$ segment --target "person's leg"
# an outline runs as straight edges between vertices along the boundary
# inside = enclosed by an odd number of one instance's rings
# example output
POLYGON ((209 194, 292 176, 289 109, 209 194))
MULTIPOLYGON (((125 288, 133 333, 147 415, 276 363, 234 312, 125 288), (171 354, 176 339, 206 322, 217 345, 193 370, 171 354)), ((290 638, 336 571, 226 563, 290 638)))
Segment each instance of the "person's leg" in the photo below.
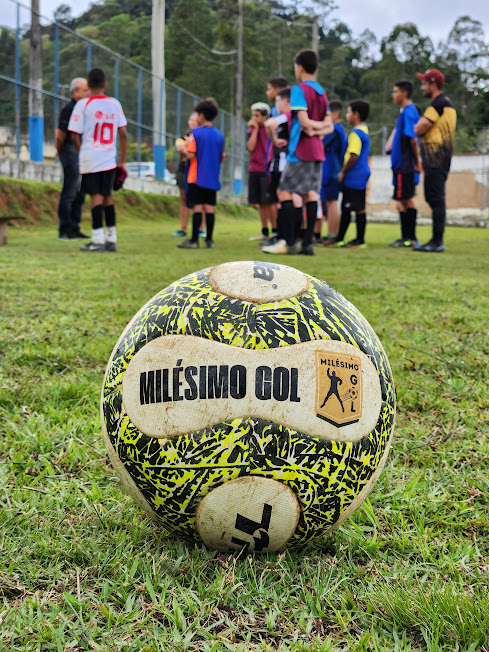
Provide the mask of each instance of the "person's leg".
POLYGON ((68 146, 60 153, 60 160, 63 167, 63 184, 59 199, 58 213, 59 223, 59 236, 71 236, 77 229, 73 223, 72 214, 72 207, 78 192, 79 181, 79 171, 77 158, 68 146))
POLYGON ((406 215, 406 240, 410 241, 413 243, 417 242, 416 233, 417 210, 415 202, 414 197, 405 200, 404 204, 406 215))
POLYGON ((112 196, 104 196, 104 201, 103 201, 105 217, 106 234, 105 239, 106 248, 115 251, 115 246, 117 242, 116 219, 116 215, 114 203, 112 196))
POLYGON ((268 238, 269 234, 268 221, 268 215, 269 213, 268 208, 269 204, 259 204, 259 212, 261 224, 261 232, 264 237, 268 238))
POLYGON ((359 244, 365 244, 365 237, 366 223, 367 219, 366 217, 366 213, 363 209, 363 211, 356 211, 356 227, 357 233, 356 242, 359 244))
POLYGON ((103 226, 104 208, 104 195, 97 193, 92 195, 91 196, 92 231, 92 242, 95 244, 105 244, 105 239, 103 226))
POLYGON ((207 248, 213 248, 214 244, 213 239, 213 234, 215 222, 215 206, 210 204, 204 204, 203 209, 205 213, 206 227, 206 235, 205 242, 207 248))
POLYGON ((327 220, 328 228, 328 232, 326 237, 336 236, 338 233, 340 221, 340 214, 338 206, 338 202, 337 198, 332 200, 326 200, 327 220))
POLYGON ((180 201, 179 209, 180 225, 180 229, 171 235, 174 237, 181 237, 186 235, 190 213, 190 209, 187 205, 187 199, 184 187, 179 189, 180 201))
POLYGON ((425 197, 432 210, 433 233, 431 241, 419 247, 415 247, 414 250, 419 251, 444 251, 443 237, 446 217, 445 196, 445 185, 447 174, 445 171, 438 169, 426 169, 425 174, 424 183, 425 197))
POLYGON ((315 191, 311 191, 302 197, 306 208, 306 226, 302 246, 302 252, 309 255, 313 253, 312 246, 312 242, 314 231, 314 229, 317 218, 318 202, 317 204, 318 195, 315 191))
POLYGON ((346 233, 351 221, 351 203, 348 197, 348 189, 344 188, 342 204, 341 209, 341 214, 339 230, 337 235, 332 244, 343 243, 346 233))

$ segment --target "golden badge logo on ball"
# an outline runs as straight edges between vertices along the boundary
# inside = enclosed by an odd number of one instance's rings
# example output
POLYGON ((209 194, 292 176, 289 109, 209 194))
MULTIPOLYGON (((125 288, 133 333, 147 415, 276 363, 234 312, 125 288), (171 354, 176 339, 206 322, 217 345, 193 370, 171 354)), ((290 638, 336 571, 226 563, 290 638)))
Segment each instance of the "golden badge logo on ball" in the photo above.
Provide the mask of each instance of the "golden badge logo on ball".
POLYGON ((238 261, 195 272, 169 285, 149 301, 128 324, 115 347, 107 366, 101 404, 104 437, 111 463, 132 497, 149 515, 177 535, 217 550, 274 551, 297 547, 336 528, 361 504, 375 483, 386 460, 393 433, 395 413, 395 389, 387 357, 373 329, 355 307, 326 283, 287 266, 254 261, 238 261))
POLYGON ((361 359, 357 356, 336 354, 326 351, 316 351, 316 412, 317 416, 339 427, 358 422, 362 414, 363 388, 361 359))

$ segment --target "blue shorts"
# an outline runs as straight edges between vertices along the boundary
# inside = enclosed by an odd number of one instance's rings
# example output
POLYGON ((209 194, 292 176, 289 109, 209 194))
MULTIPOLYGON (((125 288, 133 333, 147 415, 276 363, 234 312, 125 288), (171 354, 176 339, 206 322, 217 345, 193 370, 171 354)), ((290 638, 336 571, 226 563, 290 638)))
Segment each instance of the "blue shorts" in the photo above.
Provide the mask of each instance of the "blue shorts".
POLYGON ((340 190, 340 186, 338 180, 331 178, 327 183, 322 185, 320 195, 321 193, 321 198, 323 202, 328 201, 337 200, 339 195, 340 190))

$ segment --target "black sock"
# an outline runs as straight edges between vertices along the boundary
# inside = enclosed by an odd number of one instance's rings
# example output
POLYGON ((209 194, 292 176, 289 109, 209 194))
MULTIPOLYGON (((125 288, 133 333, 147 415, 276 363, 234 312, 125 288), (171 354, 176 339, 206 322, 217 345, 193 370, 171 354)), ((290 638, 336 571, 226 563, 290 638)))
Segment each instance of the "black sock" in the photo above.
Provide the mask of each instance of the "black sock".
POLYGON ((417 208, 408 208, 406 215, 406 239, 414 241, 416 240, 416 232, 417 208))
POLYGON ((282 225, 283 219, 283 211, 281 206, 280 206, 277 211, 276 234, 279 239, 282 239, 283 237, 282 225))
POLYGON ((112 227, 116 225, 115 205, 110 205, 104 207, 105 211, 105 221, 106 227, 112 227))
POLYGON ((338 233, 335 239, 337 243, 343 241, 351 220, 351 210, 346 208, 342 207, 340 224, 338 233))
POLYGON ((408 239, 407 230, 407 212, 402 210, 399 214, 400 218, 401 236, 401 238, 403 241, 408 239))
POLYGON ((268 238, 269 236, 269 231, 268 227, 262 227, 262 233, 264 236, 268 238))
POLYGON ((294 208, 295 214, 295 222, 294 235, 295 239, 294 241, 301 237, 302 226, 303 222, 303 208, 302 206, 300 207, 296 207, 294 208))
POLYGON ((313 239, 315 224, 316 224, 318 204, 317 201, 306 202, 306 209, 307 223, 305 232, 303 240, 303 246, 307 246, 311 244, 313 239))
POLYGON ((103 209, 104 209, 103 205, 99 205, 91 208, 92 218, 92 226, 93 230, 103 228, 103 209))
POLYGON ((194 212, 192 219, 192 234, 191 241, 198 242, 200 229, 202 221, 202 212, 194 212))
POLYGON ((362 213, 356 213, 357 242, 364 243, 365 239, 366 221, 366 212, 362 213))
POLYGON ((283 239, 285 239, 288 245, 293 245, 295 241, 296 215, 296 210, 293 204, 292 200, 286 200, 281 202, 282 215, 281 224, 281 234, 283 239))
POLYGON ((213 232, 215 221, 215 214, 213 213, 206 213, 206 240, 212 240, 213 232))

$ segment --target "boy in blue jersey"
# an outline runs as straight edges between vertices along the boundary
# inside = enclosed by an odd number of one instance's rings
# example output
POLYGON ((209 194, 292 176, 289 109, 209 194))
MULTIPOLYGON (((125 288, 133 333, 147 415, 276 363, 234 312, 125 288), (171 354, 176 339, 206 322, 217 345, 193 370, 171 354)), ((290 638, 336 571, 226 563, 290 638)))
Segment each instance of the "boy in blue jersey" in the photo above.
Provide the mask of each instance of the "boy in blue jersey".
POLYGON ((333 239, 338 233, 340 221, 340 215, 338 207, 338 199, 340 190, 338 179, 338 174, 341 169, 347 142, 345 131, 341 122, 341 117, 343 109, 342 103, 338 100, 332 100, 330 103, 330 112, 334 127, 334 132, 323 137, 323 142, 326 158, 323 164, 323 171, 321 191, 321 198, 323 206, 323 213, 327 218, 328 232, 326 236, 323 240, 323 243, 333 239))
POLYGON ((203 214, 205 214, 206 224, 206 236, 205 243, 207 248, 214 248, 215 244, 212 238, 215 220, 216 193, 221 188, 219 179, 221 162, 224 157, 224 138, 221 132, 211 124, 218 114, 218 108, 214 101, 204 100, 196 105, 194 111, 197 115, 198 127, 192 130, 191 136, 187 141, 186 154, 190 164, 187 176, 188 186, 188 197, 193 206, 192 231, 192 237, 181 242, 177 247, 188 249, 197 249, 199 245, 199 233, 203 214))
POLYGON ((338 182, 343 185, 343 194, 339 232, 335 238, 327 242, 324 246, 332 246, 348 248, 365 248, 366 212, 366 189, 368 180, 370 176, 370 170, 368 162, 370 147, 368 128, 365 123, 369 114, 370 105, 366 100, 357 99, 350 103, 347 110, 346 119, 353 128, 348 139, 347 147, 342 168, 338 175, 338 182), (356 213, 357 238, 345 243, 344 238, 351 220, 352 211, 356 213))
POLYGON ((318 61, 316 53, 312 50, 302 50, 296 56, 294 62, 295 73, 298 83, 291 88, 291 111, 290 134, 286 166, 281 176, 277 194, 281 203, 285 238, 273 245, 262 248, 263 252, 275 254, 299 253, 296 241, 302 217, 298 220, 293 198, 294 194, 300 195, 306 207, 307 225, 300 253, 310 256, 314 254, 312 241, 317 214, 317 205, 322 175, 322 162, 325 158, 321 137, 333 130, 331 118, 327 114, 327 97, 323 89, 315 79, 318 61))
POLYGON ((416 230, 417 209, 414 199, 417 174, 421 171, 421 162, 419 142, 415 133, 414 128, 420 117, 416 106, 412 103, 413 83, 408 80, 400 80, 393 85, 392 101, 400 107, 400 114, 385 150, 391 154, 391 164, 393 175, 394 192, 393 197, 397 202, 400 215, 401 238, 389 243, 389 247, 402 248, 412 248, 417 245, 416 230))

